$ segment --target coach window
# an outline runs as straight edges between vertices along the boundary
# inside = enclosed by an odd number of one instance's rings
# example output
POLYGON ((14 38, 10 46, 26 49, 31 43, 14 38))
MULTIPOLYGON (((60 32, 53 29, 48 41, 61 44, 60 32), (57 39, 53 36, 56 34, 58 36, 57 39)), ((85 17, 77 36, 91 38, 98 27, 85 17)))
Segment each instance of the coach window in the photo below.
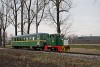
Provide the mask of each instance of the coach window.
POLYGON ((19 38, 19 41, 21 41, 21 38, 19 38))
POLYGON ((14 41, 16 41, 16 38, 14 38, 14 41))
POLYGON ((17 38, 17 42, 18 41, 21 39, 17 38))
POLYGON ((18 41, 18 38, 16 38, 16 41, 18 41))
POLYGON ((37 40, 41 39, 40 38, 40 35, 37 35, 37 40))
POLYGON ((15 38, 15 41, 17 41, 17 38, 15 38))
POLYGON ((20 38, 20 42, 22 39, 23 38, 20 38))
POLYGON ((30 40, 32 40, 32 37, 30 37, 30 40))
POLYGON ((24 41, 24 38, 22 36, 21 40, 24 41))
POLYGON ((15 41, 17 41, 17 38, 15 38, 15 41))
POLYGON ((26 40, 28 40, 28 37, 26 37, 26 40))
POLYGON ((14 41, 15 41, 16 38, 11 39, 14 41))
POLYGON ((24 36, 24 41, 26 41, 26 38, 24 36))
POLYGON ((31 37, 29 37, 29 40, 31 40, 31 37))
POLYGON ((18 38, 18 41, 20 41, 20 38, 18 38))
POLYGON ((15 38, 16 40, 17 42, 17 38, 15 38))
POLYGON ((18 41, 20 41, 20 38, 18 38, 18 41))
POLYGON ((34 36, 33 39, 34 41, 34 36))

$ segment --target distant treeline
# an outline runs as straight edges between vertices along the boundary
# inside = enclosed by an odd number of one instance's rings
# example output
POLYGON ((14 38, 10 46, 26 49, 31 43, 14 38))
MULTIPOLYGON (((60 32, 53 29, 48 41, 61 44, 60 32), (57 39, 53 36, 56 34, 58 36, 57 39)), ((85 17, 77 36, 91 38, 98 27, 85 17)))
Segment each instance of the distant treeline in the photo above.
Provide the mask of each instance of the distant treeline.
POLYGON ((69 38, 69 43, 73 44, 73 43, 77 44, 76 43, 89 44, 100 44, 100 36, 83 36, 81 37, 75 37, 71 38, 73 39, 69 38))

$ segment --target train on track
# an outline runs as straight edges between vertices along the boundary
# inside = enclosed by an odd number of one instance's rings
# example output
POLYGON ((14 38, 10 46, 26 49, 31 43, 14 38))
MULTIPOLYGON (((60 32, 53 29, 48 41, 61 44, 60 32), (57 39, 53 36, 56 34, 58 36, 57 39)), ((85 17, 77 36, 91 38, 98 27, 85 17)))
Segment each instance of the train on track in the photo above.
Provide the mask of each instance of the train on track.
POLYGON ((16 36, 12 37, 12 39, 11 44, 13 48, 27 48, 37 50, 52 51, 62 52, 66 52, 66 51, 70 50, 70 46, 68 44, 68 40, 63 37, 59 34, 55 34, 41 33, 35 33, 33 34, 28 34, 16 36))

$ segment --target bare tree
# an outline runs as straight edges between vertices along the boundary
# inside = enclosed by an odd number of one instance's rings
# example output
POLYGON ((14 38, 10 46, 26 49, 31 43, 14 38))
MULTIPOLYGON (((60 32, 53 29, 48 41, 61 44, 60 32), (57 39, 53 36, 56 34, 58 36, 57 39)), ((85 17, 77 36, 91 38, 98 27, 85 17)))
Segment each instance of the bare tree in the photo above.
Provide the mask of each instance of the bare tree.
POLYGON ((37 0, 37 3, 36 3, 36 33, 38 33, 38 28, 41 22, 44 18, 46 18, 46 16, 44 16, 45 9, 46 5, 49 3, 49 0, 42 0, 42 1, 41 0, 37 0), (40 14, 41 11, 41 15, 38 17, 38 14, 40 14), (39 19, 38 19, 39 18, 39 19))
POLYGON ((29 4, 25 3, 28 1, 24 1, 24 2, 26 6, 26 8, 28 12, 28 27, 27 34, 29 34, 31 24, 30 19, 30 17, 31 5, 32 0, 29 0, 29 4))
MULTIPOLYGON (((2 9, 1 13, 2 11, 1 19, 3 32, 3 47, 5 47, 5 37, 7 27, 11 24, 10 23, 8 17, 8 16, 10 9, 9 7, 4 5, 4 3, 2 3, 2 9)), ((6 3, 9 4, 9 2, 10 1, 6 0, 6 3)))
POLYGON ((28 2, 27 1, 25 1, 26 8, 28 13, 28 21, 27 22, 28 22, 28 29, 27 29, 27 34, 29 34, 30 28, 32 23, 35 22, 35 20, 36 20, 36 23, 35 24, 36 24, 36 31, 38 33, 38 27, 40 23, 44 17, 43 17, 44 16, 43 14, 44 14, 44 10, 47 3, 49 2, 47 0, 35 0, 35 1, 29 0, 28 2), (26 3, 27 2, 27 3, 26 3), (31 7, 32 6, 32 7, 31 7), (36 9, 35 9, 36 8, 36 9), (36 19, 35 19, 36 18, 36 19))
POLYGON ((10 7, 12 7, 14 16, 15 22, 14 27, 15 25, 15 34, 17 37, 17 24, 18 26, 17 19, 17 13, 20 7, 20 5, 17 9, 17 5, 18 1, 16 0, 13 1, 14 5, 10 7))
POLYGON ((9 14, 9 17, 11 21, 11 23, 15 28, 15 34, 17 37, 17 25, 18 27, 17 17, 18 13, 17 15, 19 9, 21 5, 19 5, 19 1, 17 0, 10 0, 12 1, 8 0, 10 1, 8 5, 5 1, 1 0, 1 2, 5 4, 7 6, 13 10, 9 12, 13 12, 9 14), (13 18, 12 15, 11 14, 13 14, 13 18))
POLYGON ((60 34, 61 33, 61 26, 69 18, 66 16, 66 18, 65 19, 59 19, 62 18, 61 14, 64 12, 67 15, 65 12, 67 12, 68 13, 71 8, 72 5, 72 1, 71 0, 51 0, 52 3, 53 5, 52 8, 50 8, 48 12, 49 12, 49 14, 55 25, 56 25, 56 28, 57 28, 57 33, 59 33, 60 34), (56 9, 56 16, 54 16, 55 14, 53 14, 55 9, 56 9), (52 10, 53 10, 53 13, 52 10), (52 8, 54 8, 52 9, 52 8))

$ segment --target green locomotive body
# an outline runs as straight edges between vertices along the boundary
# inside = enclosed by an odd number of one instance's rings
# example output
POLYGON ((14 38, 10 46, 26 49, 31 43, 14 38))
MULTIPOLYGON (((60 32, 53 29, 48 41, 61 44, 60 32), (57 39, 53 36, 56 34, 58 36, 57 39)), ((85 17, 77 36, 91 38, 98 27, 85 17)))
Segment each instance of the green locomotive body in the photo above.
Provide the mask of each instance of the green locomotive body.
POLYGON ((57 34, 50 34, 50 35, 47 33, 34 33, 36 34, 31 34, 16 36, 12 37, 12 39, 11 43, 13 48, 21 48, 25 47, 26 48, 37 49, 41 50, 39 49, 44 50, 55 50, 60 52, 69 50, 70 48, 67 43, 67 46, 65 41, 67 41, 63 38, 59 36, 61 35, 57 34))

